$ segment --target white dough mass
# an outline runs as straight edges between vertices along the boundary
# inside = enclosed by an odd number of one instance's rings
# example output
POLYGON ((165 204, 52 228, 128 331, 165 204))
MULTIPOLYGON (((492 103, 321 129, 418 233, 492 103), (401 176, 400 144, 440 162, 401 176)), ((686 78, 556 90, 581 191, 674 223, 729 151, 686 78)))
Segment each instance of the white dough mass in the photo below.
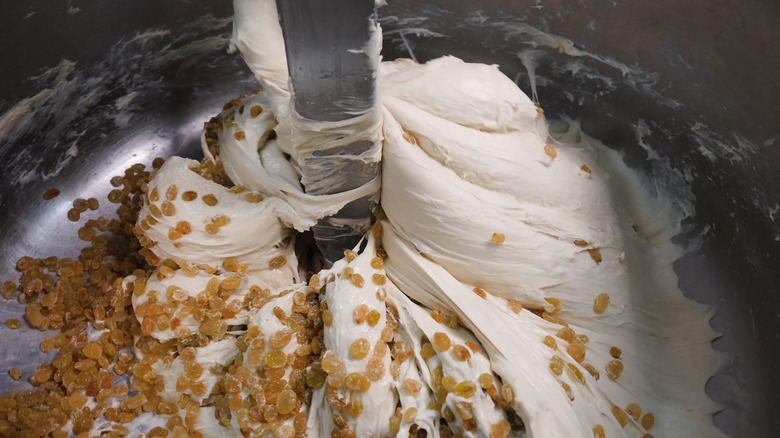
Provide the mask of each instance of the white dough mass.
MULTIPOLYGON (((496 67, 444 57, 421 64, 407 59, 382 63, 378 73, 376 109, 338 128, 339 136, 320 134, 331 127, 301 119, 291 106, 283 44, 273 1, 235 0, 234 43, 265 89, 237 100, 203 131, 204 163, 173 157, 150 180, 136 231, 157 271, 149 279, 127 278, 138 285, 132 300, 144 334, 162 343, 187 342, 192 346, 150 364, 165 390, 162 398, 175 403, 185 393, 184 423, 206 436, 333 436, 415 436, 424 430, 428 437, 618 437, 720 436, 710 417, 719 407, 705 395, 705 383, 722 362, 711 348, 710 309, 682 297, 672 265, 682 252, 671 240, 678 232, 680 215, 671 201, 649 191, 641 176, 627 167, 618 154, 580 132, 574 121, 550 128, 540 108, 496 67), (363 243, 330 268, 309 276, 297 263, 295 237, 352 200, 381 192, 378 219, 363 243), (336 195, 314 196, 303 192, 300 164, 316 152, 356 137, 373 139, 377 146, 359 159, 382 164, 381 177, 362 187, 336 195), (156 312, 162 308, 175 316, 160 323, 156 312)), ((378 56, 380 40, 376 33, 368 50, 378 56)))

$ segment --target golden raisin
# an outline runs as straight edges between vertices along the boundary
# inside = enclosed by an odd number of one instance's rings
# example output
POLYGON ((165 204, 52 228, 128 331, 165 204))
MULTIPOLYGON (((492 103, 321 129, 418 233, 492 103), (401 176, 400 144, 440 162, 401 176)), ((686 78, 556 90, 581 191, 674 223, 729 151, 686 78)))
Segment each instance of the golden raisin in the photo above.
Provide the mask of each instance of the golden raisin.
POLYGON ((465 398, 469 398, 475 395, 477 389, 476 385, 473 381, 467 380, 461 382, 457 384, 453 392, 458 396, 465 398))
POLYGON ((415 396, 419 393, 421 389, 421 385, 419 381, 414 379, 405 379, 402 386, 405 392, 410 395, 415 396))
POLYGON ((389 420, 389 426, 390 430, 394 435, 398 434, 398 433, 400 429, 400 420, 399 418, 395 416, 391 416, 389 420))
POLYGON ((617 359, 621 359, 620 358, 622 354, 622 350, 619 348, 615 346, 612 346, 609 352, 612 357, 617 359))
POLYGON ((463 346, 459 345, 455 345, 452 349, 453 354, 457 360, 462 362, 467 361, 471 358, 471 354, 469 349, 463 346))
POLYGON ((161 205, 161 211, 163 215, 168 216, 174 216, 176 212, 176 209, 172 202, 165 200, 161 205))
POLYGON ((577 366, 568 362, 566 370, 567 374, 573 381, 577 381, 581 384, 585 384, 584 376, 577 366))
POLYGON ((287 355, 283 351, 275 349, 267 352, 264 360, 266 365, 271 368, 280 368, 285 366, 287 362, 287 355))
POLYGON ((307 371, 305 376, 307 385, 315 389, 321 388, 325 381, 325 375, 320 370, 316 369, 311 369, 307 371))
POLYGON ((609 362, 606 367, 607 374, 609 378, 616 381, 623 371, 624 367, 622 361, 616 359, 609 362))
POLYGON ((364 338, 359 338, 351 344, 350 351, 353 357, 360 360, 366 357, 370 351, 371 347, 369 341, 364 338))
POLYGON ((231 276, 222 280, 221 285, 224 290, 228 290, 228 291, 237 289, 240 286, 241 282, 241 277, 237 276, 231 276))
POLYGON ((254 118, 261 114, 263 110, 263 108, 261 106, 257 105, 253 105, 250 109, 250 115, 253 119, 254 118))
POLYGON ((382 286, 382 285, 386 284, 386 279, 385 275, 376 273, 378 274, 372 274, 372 282, 376 285, 382 286))
POLYGON ((102 357, 103 351, 102 346, 97 342, 90 342, 84 346, 83 351, 84 356, 91 359, 97 359, 102 357))
POLYGON ((176 185, 172 184, 166 191, 166 199, 169 201, 174 201, 176 198, 178 193, 178 189, 176 185))
POLYGON ((581 166, 581 170, 589 174, 591 174, 592 173, 588 166, 584 164, 581 166))
POLYGON ((358 373, 353 372, 348 374, 346 378, 345 383, 348 388, 352 390, 364 392, 368 390, 371 384, 369 380, 364 374, 358 373))
POLYGON ((12 299, 16 296, 17 290, 17 286, 15 282, 8 280, 3 283, 0 290, 0 294, 6 299, 12 299))
POLYGON ((186 235, 190 234, 192 230, 191 225, 189 222, 185 221, 179 221, 176 226, 176 230, 182 235, 186 235))
POLYGON ((574 342, 575 338, 576 338, 576 334, 573 329, 572 329, 568 327, 563 327, 557 332, 556 336, 568 342, 574 342))
POLYGON ((19 381, 22 377, 22 371, 20 368, 16 367, 11 367, 9 371, 9 374, 11 378, 15 381, 19 381))
POLYGON ((60 194, 60 190, 57 188, 51 188, 43 192, 42 196, 44 200, 50 200, 54 198, 60 194))
POLYGON ((278 413, 284 415, 288 414, 297 408, 297 397, 295 393, 290 388, 286 388, 277 396, 276 405, 278 413))
POLYGON ((291 330, 285 328, 285 329, 280 330, 273 334, 270 339, 270 343, 274 348, 281 349, 288 345, 292 338, 292 334, 293 334, 291 330))
POLYGON ((287 262, 286 258, 283 256, 278 256, 274 258, 269 262, 269 267, 272 269, 276 269, 280 268, 286 264, 287 262))
POLYGON ((333 316, 331 311, 327 309, 322 311, 322 316, 323 324, 327 327, 331 327, 333 320, 333 316))
POLYGON ((620 407, 612 405, 612 413, 613 415, 621 426, 621 427, 625 427, 627 425, 628 421, 628 417, 625 411, 623 411, 620 407))
POLYGON ((504 243, 505 239, 505 235, 501 233, 493 233, 491 237, 491 240, 493 243, 500 244, 504 243))
POLYGON ((551 371, 552 371, 554 375, 559 376, 562 374, 565 363, 561 357, 554 355, 551 359, 549 367, 551 371))
POLYGON ((577 343, 570 343, 567 347, 567 353, 578 363, 582 363, 585 357, 586 353, 586 349, 584 345, 577 343))
POLYGON ((505 401, 510 403, 513 402, 514 398, 514 391, 510 384, 504 384, 501 390, 502 397, 505 401))
POLYGON ((123 191, 118 189, 115 189, 110 192, 108 196, 108 200, 113 203, 121 203, 125 196, 124 192, 123 191))
POLYGON ((608 294, 602 293, 595 298, 594 303, 594 311, 598 313, 604 312, 607 308, 610 302, 610 298, 608 294))
POLYGON ((639 421, 640 416, 641 418, 642 411, 641 407, 638 404, 634 403, 630 403, 625 409, 628 414, 636 421, 639 421))
POLYGON ((442 332, 436 332, 433 336, 433 344, 436 349, 440 351, 448 351, 451 346, 451 341, 447 334, 442 332))
POLYGON ((511 311, 517 314, 521 312, 523 308, 522 303, 519 301, 511 299, 509 299, 508 302, 508 306, 511 311))
POLYGON ((47 368, 43 367, 45 368, 40 368, 33 372, 30 376, 29 380, 33 385, 38 386, 49 380, 52 376, 53 372, 51 368, 47 368))
POLYGON ((599 263, 603 261, 602 256, 599 249, 597 248, 592 248, 594 249, 589 249, 587 250, 591 258, 597 263, 599 263))
MULTIPOLYGON (((54 338, 50 337, 46 337, 40 344, 40 348, 42 352, 47 353, 51 351, 55 348, 55 342, 54 338)), ((29 323, 36 327, 40 325, 37 321, 26 316, 29 323)))
POLYGON ((91 241, 96 235, 96 229, 92 227, 86 226, 81 228, 78 231, 78 235, 81 240, 87 241, 91 241))
POLYGON ((488 373, 482 373, 478 378, 481 387, 486 390, 492 388, 494 385, 494 379, 492 375, 488 373))
POLYGON ((353 285, 358 288, 362 288, 364 286, 365 282, 363 278, 360 274, 354 273, 350 278, 353 285))
POLYGON ((353 319, 356 324, 362 324, 366 321, 368 316, 369 310, 368 306, 365 304, 361 304, 353 309, 353 319))
POLYGON ((328 351, 322 357, 321 367, 324 371, 330 374, 338 371, 342 369, 343 364, 332 352, 328 351))
POLYGON ((476 287, 474 289, 473 287, 473 292, 477 295, 484 299, 486 298, 486 292, 480 288, 476 287))
POLYGON ((149 201, 151 202, 155 202, 159 201, 159 192, 157 187, 154 187, 149 194, 149 201))
POLYGON ((558 382, 568 397, 570 401, 574 401, 575 398, 572 390, 570 385, 562 380, 558 380, 558 382))
POLYGON ((646 413, 641 419, 641 423, 642 427, 646 430, 650 430, 653 426, 655 421, 654 415, 651 413, 646 413))
POLYGON ((490 438, 504 438, 510 435, 511 429, 511 424, 506 420, 502 420, 497 423, 490 425, 490 438))
POLYGON ((381 316, 380 312, 374 309, 368 313, 367 317, 367 321, 369 326, 373 326, 377 325, 381 318, 381 316))
POLYGON ((263 202, 264 198, 262 194, 253 192, 250 192, 245 194, 245 200, 250 203, 258 203, 263 202))
POLYGON ((557 153, 555 149, 552 145, 549 144, 545 145, 544 150, 545 154, 554 159, 557 157, 557 153))
POLYGON ((600 373, 593 365, 586 363, 581 365, 597 380, 601 379, 600 378, 600 373))
POLYGON ((458 317, 455 313, 451 313, 445 317, 444 323, 450 328, 453 329, 457 329, 459 325, 458 317))
POLYGON ((213 206, 217 205, 218 201, 216 197, 212 194, 206 194, 201 197, 202 201, 207 205, 209 206, 213 206))
POLYGON ((181 233, 178 230, 174 229, 170 229, 168 232, 168 239, 172 241, 180 239, 182 237, 181 233))
POLYGON ((415 407, 411 407, 406 410, 406 411, 403 416, 404 421, 408 423, 412 423, 416 418, 418 411, 415 407))

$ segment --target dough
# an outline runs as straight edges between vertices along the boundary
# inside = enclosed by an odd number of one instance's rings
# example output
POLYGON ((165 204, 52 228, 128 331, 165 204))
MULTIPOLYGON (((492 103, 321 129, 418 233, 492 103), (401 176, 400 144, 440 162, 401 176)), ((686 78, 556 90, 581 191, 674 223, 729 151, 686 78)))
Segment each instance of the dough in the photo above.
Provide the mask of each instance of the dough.
MULTIPOLYGON (((682 297, 673 268, 681 250, 670 241, 680 228, 675 204, 656 193, 611 150, 580 132, 576 122, 551 130, 541 111, 499 68, 445 57, 421 64, 405 59, 380 65, 376 108, 349 121, 332 124, 304 120, 291 109, 284 52, 273 1, 237 0, 233 42, 266 89, 239 99, 203 132, 205 164, 179 158, 169 159, 151 182, 137 232, 159 266, 135 301, 136 311, 151 300, 178 313, 186 308, 228 309, 197 320, 186 309, 177 327, 203 333, 203 321, 210 321, 206 344, 195 347, 196 359, 234 370, 218 377, 228 394, 213 406, 204 403, 215 384, 209 379, 205 395, 186 390, 202 407, 195 423, 203 433, 226 437, 250 429, 278 436, 329 436, 334 427, 344 436, 409 436, 411 429, 438 438, 443 418, 452 433, 470 437, 667 436, 720 436, 710 417, 719 407, 705 395, 704 386, 723 360, 711 349, 710 309, 682 297), (364 242, 331 267, 306 280, 294 253, 294 236, 353 200, 379 192, 381 185, 379 220, 364 242), (382 163, 382 178, 339 195, 315 196, 304 193, 300 170, 317 152, 357 138, 371 139, 377 146, 361 157, 344 157, 382 163), (211 181, 201 176, 205 167, 222 176, 211 181)), ((177 357, 154 364, 169 393, 185 367, 177 357)), ((173 328, 147 324, 147 334, 163 342, 183 338, 173 328)), ((378 36, 366 49, 378 55, 378 36)))

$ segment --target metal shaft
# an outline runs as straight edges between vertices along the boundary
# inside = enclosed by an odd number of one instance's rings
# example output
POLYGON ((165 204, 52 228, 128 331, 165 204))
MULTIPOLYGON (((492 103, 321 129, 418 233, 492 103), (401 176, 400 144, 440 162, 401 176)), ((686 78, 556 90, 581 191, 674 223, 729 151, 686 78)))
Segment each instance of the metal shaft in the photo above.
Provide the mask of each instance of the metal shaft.
MULTIPOLYGON (((307 119, 326 122, 344 121, 374 109, 376 83, 375 74, 377 58, 365 52, 372 30, 376 25, 376 9, 374 0, 276 0, 286 47, 287 61, 292 83, 294 108, 298 114, 307 119)), ((332 159, 338 156, 357 156, 374 146, 370 141, 359 140, 347 146, 315 153, 314 159, 321 158, 330 162, 328 172, 346 175, 335 186, 309 167, 306 160, 301 165, 306 192, 317 195, 338 193, 358 187, 372 180, 378 173, 378 163, 368 163, 352 159, 332 159)), ((371 219, 371 213, 375 205, 375 197, 364 197, 348 204, 336 215, 322 219, 312 230, 318 247, 327 261, 331 263, 343 257, 344 250, 352 247, 358 242, 371 219)))

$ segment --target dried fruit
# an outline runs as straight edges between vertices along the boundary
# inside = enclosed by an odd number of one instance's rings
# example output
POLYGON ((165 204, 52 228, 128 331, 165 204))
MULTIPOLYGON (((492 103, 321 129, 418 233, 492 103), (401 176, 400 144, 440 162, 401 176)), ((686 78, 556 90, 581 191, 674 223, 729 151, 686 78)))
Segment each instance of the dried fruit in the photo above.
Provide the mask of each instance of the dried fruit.
POLYGON ((646 413, 641 419, 641 423, 642 427, 646 430, 650 430, 653 426, 655 422, 654 414, 650 413, 646 413))
POLYGON ((621 426, 621 427, 625 427, 627 425, 628 421, 628 417, 625 411, 623 411, 620 407, 612 405, 612 413, 615 418, 621 426))
POLYGON ((641 408, 638 404, 634 403, 630 403, 625 409, 628 414, 636 421, 639 421, 640 418, 642 413, 642 409, 641 408))
POLYGON ((606 371, 609 378, 613 380, 617 380, 623 371, 624 366, 621 360, 614 359, 609 362, 606 367, 606 371))
POLYGON ((468 398, 472 397, 476 393, 477 387, 473 381, 467 380, 461 382, 457 384, 453 392, 459 397, 468 398))
POLYGON ((463 346, 459 345, 455 345, 452 349, 453 354, 457 360, 462 362, 467 361, 471 358, 471 353, 469 349, 463 346))
POLYGON ((367 356, 370 351, 371 347, 369 341, 364 338, 359 338, 352 343, 350 348, 350 352, 353 357, 357 359, 363 359, 367 356))
POLYGON ((592 248, 594 249, 589 249, 587 250, 592 260, 598 263, 602 262, 602 256, 599 249, 597 248, 592 248))
POLYGON ((285 366, 287 362, 287 355, 283 351, 279 350, 270 350, 265 356, 264 360, 266 365, 271 368, 279 368, 285 366))
POLYGON ((403 420, 407 423, 412 423, 416 418, 418 412, 417 408, 411 407, 406 410, 406 411, 403 416, 403 420))
POLYGON ((567 347, 567 353, 578 363, 582 363, 584 360, 586 354, 586 350, 585 346, 579 343, 570 343, 567 347))
POLYGON ((216 197, 212 194, 206 194, 201 197, 202 201, 207 205, 212 207, 217 205, 218 201, 216 197))
POLYGON ((447 334, 442 332, 436 332, 433 336, 433 344, 436 349, 440 351, 448 351, 451 346, 451 341, 447 334))
POLYGON ((60 190, 57 188, 51 188, 43 192, 42 196, 44 200, 50 200, 56 197, 60 194, 60 190))
POLYGON ((598 313, 604 312, 607 308, 610 302, 610 298, 608 294, 602 293, 595 298, 594 303, 594 311, 598 313))

